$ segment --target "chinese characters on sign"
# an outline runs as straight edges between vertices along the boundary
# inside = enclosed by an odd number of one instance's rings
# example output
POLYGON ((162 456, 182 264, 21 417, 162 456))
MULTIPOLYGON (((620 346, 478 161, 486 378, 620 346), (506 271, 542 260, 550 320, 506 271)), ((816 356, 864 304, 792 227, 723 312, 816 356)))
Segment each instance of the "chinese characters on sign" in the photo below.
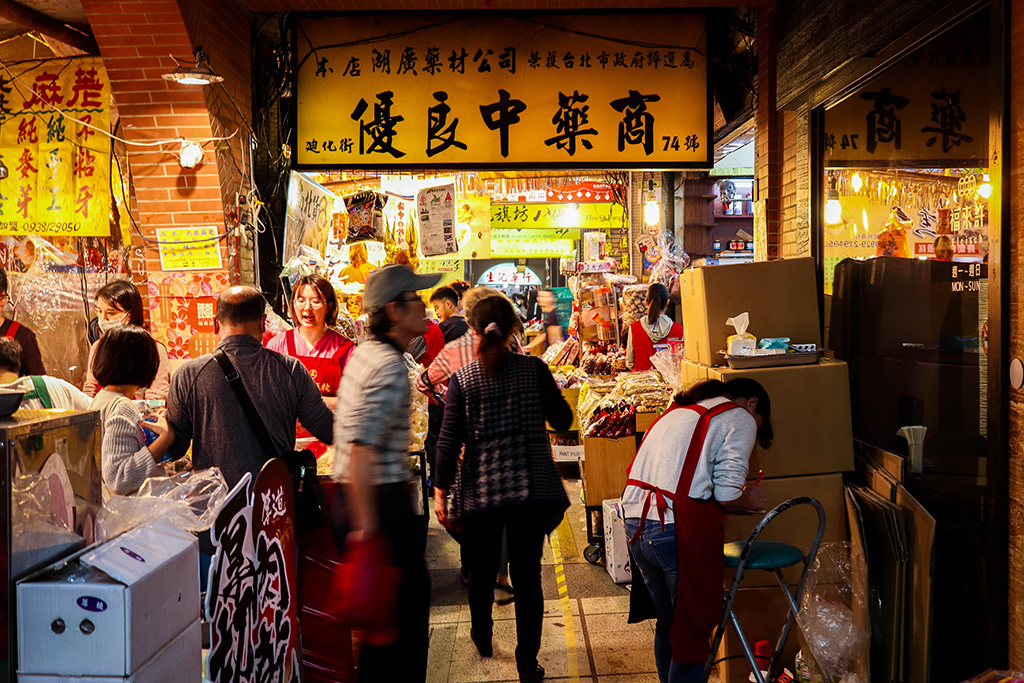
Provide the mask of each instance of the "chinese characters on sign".
POLYGON ((162 271, 197 270, 218 270, 222 267, 221 256, 217 238, 218 232, 216 226, 190 227, 157 229, 162 271))
POLYGON ((408 16, 360 16, 299 18, 301 32, 309 39, 298 42, 296 157, 298 166, 397 167, 422 165, 465 166, 553 163, 577 166, 691 168, 709 166, 711 145, 703 14, 664 14, 660 15, 545 15, 541 17, 459 17, 445 21, 408 16))
MULTIPOLYGON (((577 205, 573 208, 568 204, 560 204, 532 203, 528 204, 492 203, 490 207, 491 229, 504 228, 518 229, 555 228, 579 229, 614 228, 623 226, 625 222, 624 208, 620 204, 609 202, 592 202, 577 205)), ((569 235, 556 235, 556 237, 565 237, 569 235)))
POLYGON ((41 234, 71 236, 108 236, 110 232, 110 159, 109 141, 93 129, 109 130, 110 86, 100 58, 85 57, 37 62, 12 77, 6 72, 0 74, 0 159, 11 171, 0 190, 0 234, 41 234))
POLYGON ((826 165, 831 167, 883 165, 911 161, 918 167, 938 167, 951 168, 987 166, 989 112, 987 34, 987 22, 975 19, 941 37, 911 55, 882 75, 868 83, 860 94, 849 98, 826 111, 823 142, 826 165))

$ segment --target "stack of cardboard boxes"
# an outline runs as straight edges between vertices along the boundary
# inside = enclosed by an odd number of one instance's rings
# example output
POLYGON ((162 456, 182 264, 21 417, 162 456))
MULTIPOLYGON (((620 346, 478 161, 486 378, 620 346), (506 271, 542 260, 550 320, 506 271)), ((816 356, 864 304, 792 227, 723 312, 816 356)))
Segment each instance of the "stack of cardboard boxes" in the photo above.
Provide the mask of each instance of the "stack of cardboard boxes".
MULTIPOLYGON (((771 449, 754 448, 747 477, 754 480, 762 469, 769 509, 793 497, 812 496, 823 504, 826 514, 825 543, 848 540, 842 473, 854 469, 848 369, 844 362, 826 359, 812 365, 742 369, 729 369, 719 351, 726 348, 726 338, 735 332, 725 321, 745 311, 750 316, 749 332, 758 337, 789 337, 792 344, 821 344, 819 312, 813 259, 797 259, 686 270, 680 277, 684 329, 686 338, 683 372, 687 386, 705 379, 729 380, 740 377, 753 378, 764 386, 771 400, 771 418, 775 435, 771 449)), ((734 607, 749 639, 775 641, 786 616, 784 599, 774 577, 766 572, 747 572, 734 607)), ((768 527, 760 539, 784 542, 808 550, 817 528, 817 514, 807 505, 787 511, 768 527)), ((728 516, 725 526, 726 541, 745 540, 762 517, 758 516, 728 516)), ((741 683, 750 674, 744 658, 727 660, 719 672, 724 683, 741 683)), ((719 657, 743 654, 731 629, 719 652, 719 657)), ((798 643, 794 634, 783 656, 786 667, 791 668, 798 643)), ((786 573, 790 584, 796 584, 802 567, 793 567, 786 573)), ((726 586, 733 578, 727 574, 726 586)))

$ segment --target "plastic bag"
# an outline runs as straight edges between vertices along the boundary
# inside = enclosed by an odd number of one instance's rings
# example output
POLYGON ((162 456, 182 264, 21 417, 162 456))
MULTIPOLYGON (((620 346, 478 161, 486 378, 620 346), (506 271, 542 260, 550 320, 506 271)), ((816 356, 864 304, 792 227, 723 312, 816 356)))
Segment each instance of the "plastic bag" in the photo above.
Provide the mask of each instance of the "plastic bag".
POLYGON ((138 492, 131 496, 114 496, 108 499, 97 517, 97 541, 104 541, 155 518, 159 518, 177 528, 191 532, 202 532, 211 527, 227 497, 228 486, 219 468, 214 468, 181 473, 171 477, 152 477, 144 481, 138 492))
POLYGON ((797 618, 805 642, 817 668, 825 673, 831 680, 852 683, 869 680, 868 666, 871 634, 867 606, 867 588, 863 585, 855 585, 854 581, 867 576, 861 555, 852 556, 849 543, 823 543, 820 547, 813 566, 808 575, 800 611, 797 618))
POLYGON ((646 296, 649 288, 649 284, 639 284, 626 287, 620 300, 621 322, 624 330, 626 330, 637 320, 644 318, 647 314, 646 296))
POLYGON ((650 359, 653 366, 660 374, 666 384, 673 390, 673 394, 683 390, 685 381, 682 370, 685 353, 683 348, 676 350, 668 349, 656 352, 650 359))
POLYGON ((374 240, 382 241, 384 237, 382 209, 387 198, 371 190, 367 190, 344 197, 349 217, 348 226, 347 243, 351 244, 359 241, 374 240))
POLYGON ((425 370, 422 365, 415 362, 410 354, 405 354, 405 360, 408 371, 408 376, 410 384, 410 439, 409 452, 423 451, 429 426, 428 403, 427 395, 417 390, 417 383, 425 370))
POLYGON ((625 397, 634 405, 637 412, 652 412, 659 413, 663 411, 671 400, 673 395, 672 388, 667 384, 654 372, 634 372, 619 375, 614 393, 625 397))
POLYGON ((661 258, 651 267, 650 281, 660 283, 666 286, 671 294, 678 290, 678 275, 682 270, 690 265, 691 260, 688 254, 679 247, 672 236, 668 233, 660 233, 657 237, 657 245, 661 258))
POLYGON ((20 576, 85 545, 85 541, 82 536, 74 532, 55 511, 51 503, 51 485, 48 479, 38 473, 14 477, 11 495, 12 531, 13 541, 11 545, 10 562, 11 576, 20 576))

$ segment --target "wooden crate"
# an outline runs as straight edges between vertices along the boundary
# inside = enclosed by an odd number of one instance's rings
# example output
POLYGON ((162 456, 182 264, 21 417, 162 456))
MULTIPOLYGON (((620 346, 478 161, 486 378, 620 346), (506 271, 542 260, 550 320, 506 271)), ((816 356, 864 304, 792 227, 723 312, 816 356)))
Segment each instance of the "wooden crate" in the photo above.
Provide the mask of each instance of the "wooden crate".
POLYGON ((619 498, 626 484, 627 471, 636 454, 636 437, 632 435, 617 439, 597 437, 588 437, 583 439, 584 453, 583 479, 587 506, 601 506, 604 500, 619 498))

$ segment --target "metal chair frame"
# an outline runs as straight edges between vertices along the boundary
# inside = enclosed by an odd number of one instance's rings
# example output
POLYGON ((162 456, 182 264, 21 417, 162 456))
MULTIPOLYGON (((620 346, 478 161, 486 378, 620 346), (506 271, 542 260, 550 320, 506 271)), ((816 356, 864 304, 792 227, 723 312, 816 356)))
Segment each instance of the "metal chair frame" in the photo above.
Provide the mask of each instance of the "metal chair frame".
MULTIPOLYGON (((712 667, 719 662, 715 657, 727 626, 731 622, 739 638, 745 656, 757 683, 766 683, 744 632, 732 608, 738 589, 746 570, 747 561, 756 541, 766 526, 781 513, 798 505, 810 505, 817 511, 818 519, 817 532, 808 554, 804 558, 804 567, 794 596, 790 591, 780 567, 772 570, 787 600, 789 607, 789 615, 771 656, 767 682, 775 683, 781 671, 781 656, 799 609, 809 571, 815 560, 825 529, 825 511, 820 502, 814 498, 804 496, 785 501, 768 512, 751 533, 744 546, 739 559, 731 586, 725 596, 723 616, 712 642, 710 655, 705 665, 703 681, 707 682, 712 667)), ((823 672, 825 683, 831 683, 830 678, 823 672)))

